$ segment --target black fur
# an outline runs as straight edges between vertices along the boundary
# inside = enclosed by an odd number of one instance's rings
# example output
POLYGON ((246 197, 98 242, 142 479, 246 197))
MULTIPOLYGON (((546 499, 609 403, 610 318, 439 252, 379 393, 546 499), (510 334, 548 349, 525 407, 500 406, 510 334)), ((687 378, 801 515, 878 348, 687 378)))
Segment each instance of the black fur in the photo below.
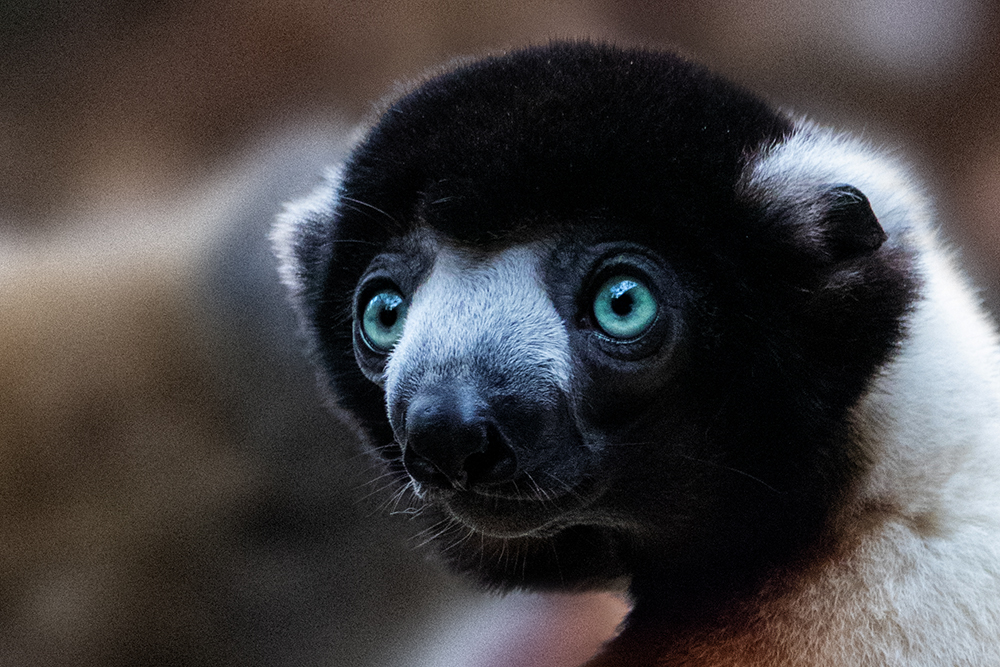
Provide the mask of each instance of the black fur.
POLYGON ((294 250, 302 282, 300 306, 331 390, 404 485, 408 479, 386 415, 384 393, 357 368, 352 340, 355 288, 373 260, 390 242, 416 266, 427 267, 420 235, 429 229, 455 245, 486 251, 537 238, 558 239, 545 267, 549 292, 568 330, 574 363, 570 411, 588 440, 571 480, 595 491, 591 522, 543 536, 471 539, 446 549, 445 559, 492 587, 583 588, 630 576, 637 616, 690 620, 708 612, 773 569, 818 547, 829 511, 867 463, 850 442, 847 412, 894 350, 917 288, 907 253, 885 236, 863 194, 848 184, 828 184, 810 200, 773 204, 739 185, 747 167, 792 131, 792 122, 745 92, 671 54, 563 42, 474 62, 429 80, 393 103, 348 159, 335 210, 302 223, 294 250), (654 348, 633 356, 616 354, 597 340, 587 319, 588 286, 608 249, 632 249, 648 264, 663 306, 664 329, 654 348))

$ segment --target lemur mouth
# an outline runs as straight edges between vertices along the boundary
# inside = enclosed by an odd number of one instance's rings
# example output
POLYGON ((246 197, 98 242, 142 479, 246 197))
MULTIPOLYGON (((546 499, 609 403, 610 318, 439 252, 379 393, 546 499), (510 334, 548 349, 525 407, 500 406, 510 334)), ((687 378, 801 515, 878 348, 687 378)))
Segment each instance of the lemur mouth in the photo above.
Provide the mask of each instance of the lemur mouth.
POLYGON ((511 493, 511 489, 503 489, 504 493, 492 492, 488 489, 435 493, 428 499, 442 507, 454 518, 471 529, 488 536, 497 537, 543 537, 553 534, 570 525, 580 522, 580 514, 593 500, 590 489, 575 487, 557 493, 533 485, 531 492, 511 493))

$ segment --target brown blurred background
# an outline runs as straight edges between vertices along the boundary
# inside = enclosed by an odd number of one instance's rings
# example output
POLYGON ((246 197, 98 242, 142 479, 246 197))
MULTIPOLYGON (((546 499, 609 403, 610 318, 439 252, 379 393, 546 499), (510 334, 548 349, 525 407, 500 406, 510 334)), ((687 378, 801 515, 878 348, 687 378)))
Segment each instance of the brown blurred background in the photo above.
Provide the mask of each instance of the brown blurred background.
MULTIPOLYGON (((1000 6, 987 0, 694 1, 356 1, 172 0, 152 4, 113 0, 7 0, 0 5, 0 665, 347 665, 484 664, 471 647, 488 644, 480 631, 515 608, 551 621, 551 644, 580 606, 483 603, 423 562, 399 521, 383 520, 378 495, 361 504, 367 472, 344 430, 320 408, 310 371, 301 361, 267 248, 266 228, 283 201, 308 190, 325 163, 342 155, 346 132, 396 85, 449 58, 562 37, 592 37, 626 44, 675 46, 784 106, 898 150, 935 196, 946 236, 954 241, 994 312, 1000 300, 1000 6)), ((568 652, 553 651, 545 664, 566 664, 568 652)), ((612 618, 621 610, 594 602, 612 618)))

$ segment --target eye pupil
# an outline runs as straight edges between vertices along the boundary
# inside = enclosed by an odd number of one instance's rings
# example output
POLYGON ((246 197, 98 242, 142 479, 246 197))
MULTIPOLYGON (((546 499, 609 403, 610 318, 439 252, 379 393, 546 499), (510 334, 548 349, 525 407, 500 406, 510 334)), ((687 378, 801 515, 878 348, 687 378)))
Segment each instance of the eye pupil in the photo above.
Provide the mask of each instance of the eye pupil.
POLYGON ((620 296, 612 298, 610 305, 612 310, 616 315, 625 316, 631 312, 634 305, 634 301, 631 295, 627 293, 620 296))
POLYGON ((381 310, 378 316, 381 325, 387 328, 392 328, 398 319, 397 310, 387 306, 385 309, 381 310))

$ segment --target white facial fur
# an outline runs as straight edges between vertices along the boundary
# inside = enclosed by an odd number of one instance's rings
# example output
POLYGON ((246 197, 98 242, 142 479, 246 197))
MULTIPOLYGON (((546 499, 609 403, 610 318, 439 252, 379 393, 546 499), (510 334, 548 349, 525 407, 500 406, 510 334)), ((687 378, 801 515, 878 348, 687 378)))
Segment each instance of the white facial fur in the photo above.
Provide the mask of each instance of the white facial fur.
POLYGON ((552 388, 568 389, 570 377, 570 358, 567 332, 544 287, 538 261, 546 248, 542 243, 512 247, 488 256, 476 256, 445 246, 439 250, 432 272, 413 294, 402 337, 388 358, 385 370, 385 389, 390 407, 405 383, 434 379, 445 373, 450 379, 472 381, 483 372, 483 364, 523 391, 524 384, 536 385, 543 396, 552 388))

